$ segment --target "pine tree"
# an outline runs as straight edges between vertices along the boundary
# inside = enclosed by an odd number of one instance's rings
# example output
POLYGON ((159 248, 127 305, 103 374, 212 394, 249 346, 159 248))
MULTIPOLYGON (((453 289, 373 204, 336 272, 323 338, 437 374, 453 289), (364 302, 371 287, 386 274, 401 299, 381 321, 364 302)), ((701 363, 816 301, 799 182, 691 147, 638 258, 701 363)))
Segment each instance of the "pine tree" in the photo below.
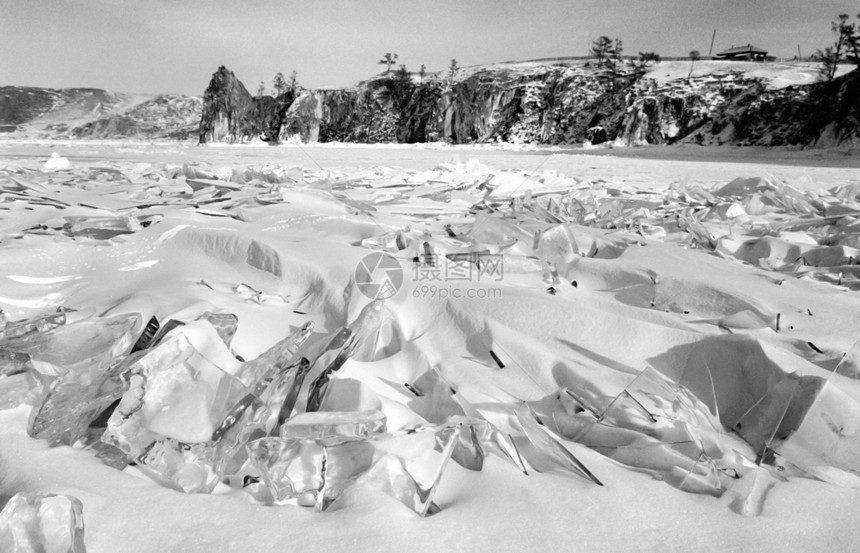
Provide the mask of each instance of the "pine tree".
POLYGON ((292 91, 295 94, 297 94, 301 88, 298 82, 297 77, 297 71, 293 70, 290 74, 288 85, 288 90, 292 91))
POLYGON ((386 75, 390 74, 390 67, 395 63, 398 58, 398 54, 394 53, 395 54, 389 53, 385 53, 384 57, 377 64, 382 64, 387 66, 386 71, 386 75))
POLYGON ((845 14, 840 14, 835 22, 831 23, 831 28, 836 36, 836 40, 834 44, 816 52, 816 56, 821 62, 819 69, 819 79, 825 81, 831 81, 835 76, 839 64, 849 56, 856 66, 860 69, 860 29, 856 23, 849 23, 849 16, 845 14))
POLYGON ((452 79, 456 74, 459 69, 458 63, 457 60, 452 58, 449 67, 449 78, 452 79))
POLYGON ((457 60, 452 58, 448 70, 446 81, 446 88, 453 86, 455 76, 459 68, 457 60))
POLYGON ((286 92, 288 86, 286 81, 282 72, 278 72, 275 76, 273 82, 273 89, 275 92, 276 96, 280 96, 286 92))
POLYGON ((623 49, 622 45, 622 41, 620 38, 616 38, 614 42, 614 47, 611 53, 612 57, 617 61, 621 61, 621 56, 623 49))
POLYGON ((596 57, 599 64, 602 64, 605 59, 609 56, 613 49, 613 40, 607 36, 601 36, 592 43, 591 53, 596 57))

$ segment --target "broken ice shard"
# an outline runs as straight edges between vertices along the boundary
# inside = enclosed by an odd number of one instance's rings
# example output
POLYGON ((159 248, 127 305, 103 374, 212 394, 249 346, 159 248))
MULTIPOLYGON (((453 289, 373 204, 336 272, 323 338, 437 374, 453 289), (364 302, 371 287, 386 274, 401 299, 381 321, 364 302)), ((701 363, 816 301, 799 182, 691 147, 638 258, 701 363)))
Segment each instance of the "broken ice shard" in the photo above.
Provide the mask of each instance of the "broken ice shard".
POLYGON ((207 320, 212 326, 225 345, 230 346, 233 338, 237 332, 238 322, 238 318, 235 314, 229 313, 217 313, 206 312, 197 319, 200 320, 207 320))
POLYGON ((34 318, 20 321, 10 321, 3 328, 0 338, 5 339, 19 338, 28 334, 39 332, 45 332, 66 323, 66 313, 63 309, 58 311, 38 316, 34 318))
POLYGON ((410 402, 410 408, 430 423, 465 427, 460 432, 459 442, 452 455, 455 462, 470 470, 481 471, 486 453, 493 453, 510 463, 523 473, 527 474, 527 470, 517 449, 509 435, 503 433, 495 426, 483 417, 478 409, 456 392, 453 386, 443 377, 438 368, 428 371, 415 381, 412 388, 420 397, 410 402))
POLYGON ((361 246, 368 249, 381 250, 393 253, 406 249, 407 243, 402 230, 398 230, 380 235, 367 238, 361 241, 361 246))
POLYGON ((298 415, 281 428, 281 438, 264 438, 251 442, 247 448, 251 463, 258 470, 277 503, 296 498, 301 505, 313 506, 319 511, 327 509, 357 478, 371 467, 375 448, 367 439, 385 432, 385 416, 379 411, 361 411, 357 412, 315 412, 298 415))
POLYGON ((663 441, 685 441, 694 427, 709 431, 716 431, 721 425, 706 405, 683 386, 673 382, 649 366, 641 372, 607 407, 600 418, 605 423, 620 427, 633 429, 659 438, 663 441), (672 435, 680 432, 685 435, 672 435))
POLYGON ((80 236, 84 236, 97 239, 108 239, 118 235, 137 232, 143 228, 135 214, 131 214, 112 217, 98 217, 82 216, 66 217, 67 222, 63 229, 66 234, 73 237, 80 236))
POLYGON ((162 484, 186 493, 210 493, 224 475, 237 472, 245 460, 244 445, 264 435, 264 425, 270 411, 257 399, 247 395, 253 400, 240 403, 240 408, 232 410, 216 429, 209 440, 197 443, 187 443, 164 437, 157 439, 136 461, 140 470, 162 484))
POLYGON ((355 344, 349 356, 358 361, 367 362, 376 360, 377 353, 383 333, 386 329, 386 323, 390 323, 391 319, 385 310, 383 300, 376 300, 367 304, 352 323, 348 327, 355 335, 355 344))
POLYGON ((386 431, 386 416, 380 411, 374 410, 350 412, 310 412, 299 414, 286 422, 280 429, 280 437, 290 439, 316 440, 323 445, 335 445, 348 441, 366 439, 386 431))
POLYGON ((122 315, 117 317, 89 319, 60 327, 46 333, 33 335, 33 340, 11 346, 29 349, 29 355, 45 391, 44 395, 31 412, 28 432, 30 436, 47 440, 53 445, 71 445, 85 436, 90 422, 121 395, 122 387, 115 361, 129 350, 134 341, 134 333, 139 321, 138 315, 122 315))
POLYGON ((177 333, 149 352, 130 367, 126 376, 130 387, 123 395, 120 404, 108 423, 108 430, 113 442, 131 457, 138 457, 157 437, 164 436, 188 443, 202 442, 209 439, 226 410, 241 399, 245 388, 231 376, 216 366, 197 351, 184 335, 177 333))
POLYGON ((12 497, 0 513, 0 551, 6 553, 85 553, 83 510, 81 502, 73 496, 42 493, 18 493, 12 497))
POLYGON ((243 383, 250 388, 255 388, 260 381, 270 372, 272 368, 290 362, 310 336, 314 327, 313 322, 307 322, 289 335, 256 358, 243 364, 235 376, 243 383))
POLYGON ((120 449, 145 472, 166 485, 188 492, 210 492, 228 468, 228 464, 247 441, 263 435, 270 410, 237 379, 220 369, 196 350, 184 335, 177 333, 149 352, 128 369, 129 387, 109 420, 103 441, 120 449))
POLYGON ((776 445, 790 437, 804 421, 811 406, 816 401, 825 383, 823 379, 812 376, 799 376, 790 373, 778 382, 762 397, 757 401, 731 427, 752 446, 757 455, 757 463, 767 458, 771 449, 776 449, 776 445))
POLYGON ((277 417, 273 431, 289 419, 294 409, 305 378, 310 369, 310 364, 306 358, 302 358, 282 369, 278 368, 271 383, 261 395, 263 399, 277 417))
POLYGON ((539 233, 535 233, 535 239, 533 243, 534 248, 538 257, 545 260, 550 264, 554 265, 563 264, 568 261, 574 256, 579 255, 580 251, 577 242, 570 229, 570 225, 565 224, 551 227, 539 233))
POLYGON ((563 473, 576 475, 589 480, 599 485, 603 485, 572 453, 543 429, 538 423, 534 413, 525 405, 521 405, 516 409, 515 414, 525 434, 529 448, 520 450, 528 463, 539 472, 546 472, 552 470, 559 470, 563 473))
MULTIPOLYGON (((331 376, 340 369, 349 357, 356 344, 356 335, 350 328, 345 327, 335 335, 326 347, 324 353, 337 352, 332 360, 325 365, 322 371, 312 383, 308 393, 306 411, 315 411, 319 410, 327 392, 331 376)), ((325 362, 322 355, 317 362, 325 362)))
POLYGON ((459 465, 468 470, 481 471, 487 454, 491 452, 510 462, 523 472, 527 473, 513 443, 507 441, 497 429, 485 420, 472 417, 454 415, 449 417, 446 421, 438 426, 439 430, 446 428, 454 431, 456 439, 455 445, 450 458, 459 465))
POLYGON ((360 355, 359 360, 366 361, 374 358, 381 331, 383 319, 383 300, 376 300, 367 304, 352 323, 338 331, 324 348, 317 358, 315 367, 323 367, 321 371, 311 384, 307 395, 306 411, 315 411, 320 410, 325 398, 332 375, 342 368, 345 362, 355 354, 360 355))
POLYGON ((373 466, 359 481, 386 492, 423 517, 439 512, 439 508, 433 501, 446 467, 460 439, 459 429, 453 426, 443 425, 438 427, 428 426, 382 436, 373 440, 375 449, 373 466))
POLYGON ((300 505, 314 506, 317 511, 325 510, 361 475, 371 467, 375 448, 367 441, 350 441, 331 446, 323 446, 312 440, 289 439, 268 437, 253 441, 248 446, 249 458, 278 504, 294 498, 300 505))

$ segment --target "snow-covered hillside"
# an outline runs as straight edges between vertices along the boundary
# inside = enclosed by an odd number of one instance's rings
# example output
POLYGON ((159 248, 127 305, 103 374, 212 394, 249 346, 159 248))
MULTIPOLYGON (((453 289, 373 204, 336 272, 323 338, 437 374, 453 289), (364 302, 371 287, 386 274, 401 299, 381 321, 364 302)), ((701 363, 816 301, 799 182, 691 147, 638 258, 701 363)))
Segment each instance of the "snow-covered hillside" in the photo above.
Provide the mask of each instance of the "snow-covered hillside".
POLYGON ((199 122, 202 103, 200 98, 175 94, 161 95, 136 95, 110 92, 98 89, 51 89, 7 86, 0 89, 0 139, 14 140, 72 138, 186 139, 196 134, 196 127, 199 122))

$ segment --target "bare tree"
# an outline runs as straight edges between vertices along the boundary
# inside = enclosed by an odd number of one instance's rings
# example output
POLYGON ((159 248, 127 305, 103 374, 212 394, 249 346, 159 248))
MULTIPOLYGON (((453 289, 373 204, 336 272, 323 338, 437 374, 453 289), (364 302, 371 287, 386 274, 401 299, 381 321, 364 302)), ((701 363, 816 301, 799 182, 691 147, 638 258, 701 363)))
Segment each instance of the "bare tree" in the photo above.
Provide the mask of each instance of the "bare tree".
POLYGON ((395 54, 389 53, 385 53, 384 57, 377 64, 382 64, 387 66, 386 71, 386 75, 389 74, 391 66, 396 62, 398 58, 398 54, 394 53, 395 54))
POLYGON ((264 81, 260 81, 260 83, 257 92, 257 96, 258 98, 262 98, 265 94, 265 85, 264 81))

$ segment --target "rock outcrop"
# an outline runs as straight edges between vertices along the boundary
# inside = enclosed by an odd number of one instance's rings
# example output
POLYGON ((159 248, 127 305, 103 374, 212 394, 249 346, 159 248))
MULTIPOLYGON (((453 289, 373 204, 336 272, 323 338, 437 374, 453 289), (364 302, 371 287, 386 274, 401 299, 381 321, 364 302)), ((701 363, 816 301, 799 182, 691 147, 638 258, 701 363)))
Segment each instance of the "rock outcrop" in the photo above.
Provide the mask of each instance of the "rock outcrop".
POLYGON ((203 97, 203 109, 198 132, 200 142, 241 142, 256 137, 269 141, 276 141, 280 135, 286 113, 295 98, 294 93, 290 91, 276 98, 265 95, 258 97, 253 97, 231 71, 221 65, 213 75, 203 97))
POLYGON ((416 143, 420 142, 546 144, 611 143, 621 145, 666 144, 680 143, 779 146, 801 148, 860 147, 860 72, 854 70, 828 83, 813 83, 814 64, 781 65, 756 63, 698 62, 699 71, 689 75, 686 62, 663 62, 646 66, 628 60, 613 67, 582 60, 508 63, 459 70, 455 75, 413 75, 400 71, 377 76, 350 88, 283 92, 279 97, 251 95, 234 73, 221 65, 212 77, 203 98, 178 95, 127 95, 96 89, 49 89, 0 86, 0 132, 9 138, 166 139, 184 140, 194 138, 200 142, 301 141, 376 143, 383 142, 416 143))
POLYGON ((246 141, 258 135, 265 140, 292 139, 370 143, 381 142, 408 143, 442 141, 453 143, 494 142, 549 144, 597 143, 610 142, 626 145, 690 143, 810 147, 858 145, 860 81, 856 70, 830 82, 775 88, 752 71, 733 70, 659 81, 648 77, 647 68, 630 61, 610 68, 592 63, 504 64, 466 71, 444 78, 432 75, 419 81, 404 73, 381 75, 347 89, 306 91, 291 106, 292 98, 252 98, 232 73, 222 67, 214 76, 204 99, 201 141, 246 141))

